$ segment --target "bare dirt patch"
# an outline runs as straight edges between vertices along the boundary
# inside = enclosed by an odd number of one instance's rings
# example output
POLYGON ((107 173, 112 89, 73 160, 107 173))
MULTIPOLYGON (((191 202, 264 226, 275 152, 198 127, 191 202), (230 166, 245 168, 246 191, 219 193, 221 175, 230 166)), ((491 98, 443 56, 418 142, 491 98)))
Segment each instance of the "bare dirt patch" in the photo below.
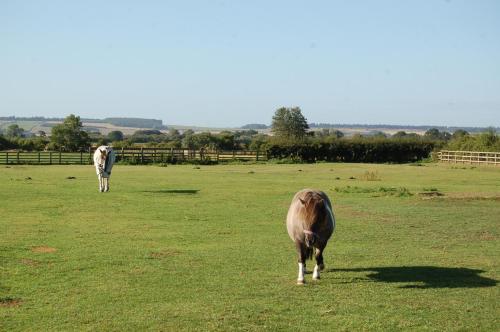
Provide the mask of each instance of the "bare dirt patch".
POLYGON ((40 246, 36 247, 33 247, 31 250, 32 252, 37 253, 52 253, 57 251, 57 249, 52 247, 44 246, 40 246))
POLYGON ((22 302, 21 299, 6 297, 2 298, 0 298, 0 307, 16 307, 20 306, 22 302))
POLYGON ((29 259, 21 259, 20 263, 27 266, 36 267, 40 265, 40 262, 35 260, 29 259))

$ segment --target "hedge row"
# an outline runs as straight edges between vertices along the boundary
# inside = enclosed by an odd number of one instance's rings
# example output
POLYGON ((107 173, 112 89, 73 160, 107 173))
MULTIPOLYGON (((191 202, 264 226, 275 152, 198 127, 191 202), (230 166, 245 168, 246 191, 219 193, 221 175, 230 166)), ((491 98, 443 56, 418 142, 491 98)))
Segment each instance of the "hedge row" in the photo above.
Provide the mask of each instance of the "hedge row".
POLYGON ((268 146, 268 157, 275 159, 288 159, 299 160, 305 162, 327 161, 334 162, 351 162, 398 163, 413 162, 428 158, 435 146, 435 142, 419 140, 390 140, 386 139, 380 140, 350 140, 342 139, 329 143, 307 143, 288 145, 275 144, 268 146))

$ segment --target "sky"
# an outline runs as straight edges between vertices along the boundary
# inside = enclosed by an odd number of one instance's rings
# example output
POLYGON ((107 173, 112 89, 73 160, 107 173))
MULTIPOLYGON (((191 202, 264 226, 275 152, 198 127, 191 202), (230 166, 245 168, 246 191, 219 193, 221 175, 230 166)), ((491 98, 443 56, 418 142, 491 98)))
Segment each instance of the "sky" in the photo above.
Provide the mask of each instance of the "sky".
POLYGON ((500 0, 432 0, 258 1, 180 1, 76 1, 0 0, 0 115, 62 117, 75 113, 83 118, 138 117, 161 119, 165 124, 232 127, 252 123, 270 124, 276 108, 299 106, 308 121, 317 123, 470 126, 500 126, 500 0))

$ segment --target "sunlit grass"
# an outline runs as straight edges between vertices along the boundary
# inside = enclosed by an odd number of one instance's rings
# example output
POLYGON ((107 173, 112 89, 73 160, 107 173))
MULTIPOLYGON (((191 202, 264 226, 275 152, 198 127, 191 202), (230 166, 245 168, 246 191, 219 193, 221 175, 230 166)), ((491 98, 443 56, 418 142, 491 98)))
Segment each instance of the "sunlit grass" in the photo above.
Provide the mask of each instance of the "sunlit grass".
POLYGON ((110 193, 99 193, 97 179, 93 166, 13 166, 0 168, 0 330, 325 330, 497 330, 499 325, 499 262, 500 168, 484 167, 462 169, 446 165, 426 164, 423 168, 403 165, 331 164, 301 165, 259 165, 183 166, 114 166, 110 193), (337 229, 325 252, 326 269, 319 282, 312 282, 308 273, 305 287, 295 285, 297 270, 295 251, 283 225, 292 194, 306 186, 321 189, 331 196, 337 219, 337 229), (364 179, 364 174, 376 174, 376 181, 364 179), (443 196, 418 194, 438 192, 443 196))

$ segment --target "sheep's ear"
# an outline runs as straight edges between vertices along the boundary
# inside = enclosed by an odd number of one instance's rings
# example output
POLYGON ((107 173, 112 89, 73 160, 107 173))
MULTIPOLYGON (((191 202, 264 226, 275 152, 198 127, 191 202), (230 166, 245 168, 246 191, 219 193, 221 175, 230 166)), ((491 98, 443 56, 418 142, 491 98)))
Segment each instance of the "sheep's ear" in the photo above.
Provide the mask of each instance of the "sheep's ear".
POLYGON ((299 198, 300 202, 304 205, 305 205, 305 201, 301 198, 299 198))

